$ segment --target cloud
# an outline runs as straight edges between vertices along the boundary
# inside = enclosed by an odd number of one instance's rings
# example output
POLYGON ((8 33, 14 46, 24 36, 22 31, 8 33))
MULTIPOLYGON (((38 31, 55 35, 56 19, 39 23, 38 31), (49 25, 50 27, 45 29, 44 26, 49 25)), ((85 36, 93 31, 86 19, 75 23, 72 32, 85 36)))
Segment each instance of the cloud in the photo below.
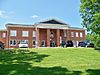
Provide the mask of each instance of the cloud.
POLYGON ((32 18, 35 19, 39 17, 38 15, 33 15, 32 18))
POLYGON ((8 16, 7 16, 5 11, 0 10, 0 18, 5 18, 3 19, 8 18, 10 17, 8 16))
POLYGON ((4 11, 0 11, 0 18, 3 18, 4 16, 5 11, 4 13, 4 11))

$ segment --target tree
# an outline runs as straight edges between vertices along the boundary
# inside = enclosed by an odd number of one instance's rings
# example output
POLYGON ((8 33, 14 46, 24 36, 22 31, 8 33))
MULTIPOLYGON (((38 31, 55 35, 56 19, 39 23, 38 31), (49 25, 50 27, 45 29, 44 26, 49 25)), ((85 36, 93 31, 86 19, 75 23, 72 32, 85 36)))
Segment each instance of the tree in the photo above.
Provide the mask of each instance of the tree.
POLYGON ((80 15, 82 19, 82 23, 83 27, 87 28, 88 29, 86 30, 91 32, 91 34, 96 35, 97 40, 96 38, 95 40, 97 43, 98 39, 99 37, 100 39, 100 0, 80 0, 81 3, 80 8, 80 15))

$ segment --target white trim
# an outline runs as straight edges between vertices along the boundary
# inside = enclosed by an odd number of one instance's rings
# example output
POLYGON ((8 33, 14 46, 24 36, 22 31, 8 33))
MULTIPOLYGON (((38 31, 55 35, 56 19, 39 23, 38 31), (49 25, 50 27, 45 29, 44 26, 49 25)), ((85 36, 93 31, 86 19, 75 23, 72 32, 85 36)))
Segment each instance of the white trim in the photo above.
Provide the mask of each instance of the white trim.
POLYGON ((68 26, 67 25, 55 24, 38 24, 37 27, 39 28, 43 28, 56 29, 68 29, 68 26))
POLYGON ((29 31, 22 31, 22 37, 28 37, 29 35, 29 31))
POLYGON ((34 29, 33 33, 33 37, 36 37, 36 31, 34 29))
POLYGON ((6 33, 4 31, 2 34, 2 38, 6 38, 6 33))
POLYGON ((74 37, 74 32, 71 32, 71 37, 74 37))
POLYGON ((10 36, 17 36, 17 30, 10 30, 10 36))
POLYGON ((7 31, 7 29, 0 29, 0 31, 7 31))
POLYGON ((80 33, 76 32, 76 37, 80 37, 79 36, 78 34, 80 33))
POLYGON ((83 37, 83 33, 81 31, 80 33, 80 37, 83 37))
POLYGON ((66 30, 64 30, 64 37, 67 37, 66 30))

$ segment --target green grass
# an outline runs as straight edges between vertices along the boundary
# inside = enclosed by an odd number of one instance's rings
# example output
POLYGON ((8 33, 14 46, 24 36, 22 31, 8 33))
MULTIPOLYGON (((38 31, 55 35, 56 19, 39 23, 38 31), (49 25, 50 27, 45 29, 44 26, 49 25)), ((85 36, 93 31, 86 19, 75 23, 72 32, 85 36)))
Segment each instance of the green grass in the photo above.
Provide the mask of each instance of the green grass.
POLYGON ((21 49, 5 50, 0 50, 0 75, 100 75, 100 53, 99 49, 98 51, 91 48, 41 48, 35 49, 36 48, 32 49, 21 49))

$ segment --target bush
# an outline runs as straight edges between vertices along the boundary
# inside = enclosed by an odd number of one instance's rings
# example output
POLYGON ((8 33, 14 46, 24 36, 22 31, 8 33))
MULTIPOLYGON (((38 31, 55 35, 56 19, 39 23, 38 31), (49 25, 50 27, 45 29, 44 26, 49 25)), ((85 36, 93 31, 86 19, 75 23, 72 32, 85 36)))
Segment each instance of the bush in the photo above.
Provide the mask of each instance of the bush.
POLYGON ((96 46, 99 47, 100 47, 100 37, 99 37, 96 42, 96 46))

